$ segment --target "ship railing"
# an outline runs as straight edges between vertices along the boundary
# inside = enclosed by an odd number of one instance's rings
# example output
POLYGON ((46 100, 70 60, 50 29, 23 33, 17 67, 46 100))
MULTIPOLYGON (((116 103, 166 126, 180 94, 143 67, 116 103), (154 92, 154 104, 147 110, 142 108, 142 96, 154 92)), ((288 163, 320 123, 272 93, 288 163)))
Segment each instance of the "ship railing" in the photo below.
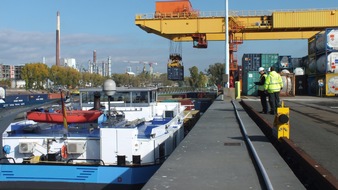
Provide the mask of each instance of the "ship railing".
POLYGON ((100 159, 80 159, 70 158, 72 159, 68 159, 66 163, 67 164, 73 164, 74 161, 86 161, 85 164, 100 165, 105 165, 104 161, 100 159))
POLYGON ((16 163, 14 158, 10 157, 4 157, 0 158, 0 163, 3 163, 3 160, 6 160, 10 163, 16 163), (9 162, 9 160, 12 160, 14 162, 9 162))

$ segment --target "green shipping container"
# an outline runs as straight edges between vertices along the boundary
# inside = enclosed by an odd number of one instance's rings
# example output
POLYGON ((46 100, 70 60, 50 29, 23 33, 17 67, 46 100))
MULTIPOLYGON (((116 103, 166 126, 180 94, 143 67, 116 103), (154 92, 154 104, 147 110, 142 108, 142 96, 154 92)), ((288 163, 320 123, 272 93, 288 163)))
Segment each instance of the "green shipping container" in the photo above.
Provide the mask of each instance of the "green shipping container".
POLYGON ((262 67, 267 71, 269 67, 274 66, 276 71, 280 68, 278 68, 279 54, 261 54, 261 67, 262 67))
POLYGON ((260 75, 258 71, 248 71, 243 73, 243 80, 242 78, 243 84, 242 91, 242 95, 253 96, 257 96, 258 94, 257 89, 258 91, 258 86, 253 83, 258 82, 259 82, 260 78, 260 75))

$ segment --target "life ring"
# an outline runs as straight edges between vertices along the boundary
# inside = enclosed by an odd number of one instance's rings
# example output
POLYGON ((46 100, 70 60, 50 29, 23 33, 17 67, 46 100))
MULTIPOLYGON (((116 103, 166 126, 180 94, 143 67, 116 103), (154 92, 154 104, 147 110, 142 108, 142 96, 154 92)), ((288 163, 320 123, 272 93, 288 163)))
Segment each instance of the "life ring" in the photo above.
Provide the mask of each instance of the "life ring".
POLYGON ((65 145, 63 145, 61 149, 61 157, 65 159, 68 157, 67 146, 65 145))

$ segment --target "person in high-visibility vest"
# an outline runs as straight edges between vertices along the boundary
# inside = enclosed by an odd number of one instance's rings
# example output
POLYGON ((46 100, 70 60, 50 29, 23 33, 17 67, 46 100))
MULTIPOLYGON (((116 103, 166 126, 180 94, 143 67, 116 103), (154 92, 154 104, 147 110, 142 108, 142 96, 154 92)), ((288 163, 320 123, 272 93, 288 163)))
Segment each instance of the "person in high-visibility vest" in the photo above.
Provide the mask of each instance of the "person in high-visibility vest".
POLYGON ((258 85, 258 94, 260 97, 262 107, 262 111, 258 112, 261 113, 267 114, 268 110, 267 95, 268 97, 267 91, 265 91, 264 86, 267 75, 264 68, 263 67, 259 67, 258 72, 259 72, 261 76, 260 75, 260 80, 259 82, 255 82, 256 85, 258 85))
POLYGON ((270 111, 269 113, 274 115, 275 114, 277 113, 277 108, 279 105, 279 101, 280 101, 279 97, 280 91, 283 87, 283 82, 281 77, 279 73, 276 72, 274 67, 270 67, 270 72, 268 76, 266 78, 264 86, 264 89, 267 90, 268 94, 270 107, 270 111))

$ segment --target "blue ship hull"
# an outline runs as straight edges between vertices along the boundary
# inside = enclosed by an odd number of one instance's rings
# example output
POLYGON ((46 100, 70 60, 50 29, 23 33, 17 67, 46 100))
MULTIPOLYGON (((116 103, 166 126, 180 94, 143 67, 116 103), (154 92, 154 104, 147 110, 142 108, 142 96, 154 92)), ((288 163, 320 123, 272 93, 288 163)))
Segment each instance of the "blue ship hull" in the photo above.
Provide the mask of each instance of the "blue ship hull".
POLYGON ((150 178, 160 166, 160 164, 156 165, 136 166, 98 166, 82 165, 38 164, 34 165, 30 164, 0 164, 0 189, 26 189, 24 190, 32 189, 36 190, 37 189, 51 190, 56 189, 60 190, 63 189, 70 189, 74 190, 77 189, 81 190, 106 189, 140 189, 150 178))

